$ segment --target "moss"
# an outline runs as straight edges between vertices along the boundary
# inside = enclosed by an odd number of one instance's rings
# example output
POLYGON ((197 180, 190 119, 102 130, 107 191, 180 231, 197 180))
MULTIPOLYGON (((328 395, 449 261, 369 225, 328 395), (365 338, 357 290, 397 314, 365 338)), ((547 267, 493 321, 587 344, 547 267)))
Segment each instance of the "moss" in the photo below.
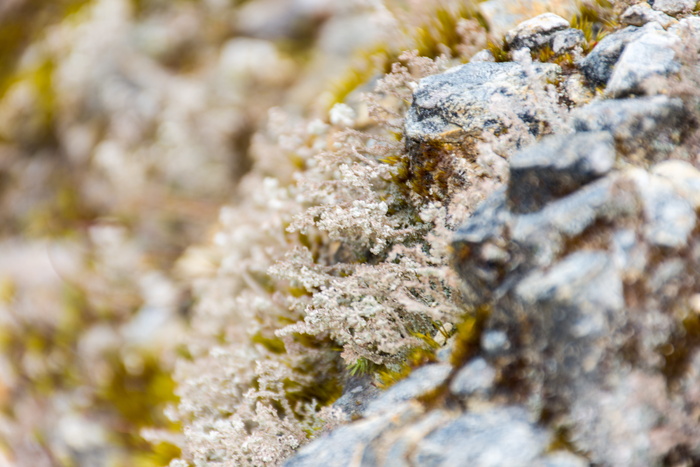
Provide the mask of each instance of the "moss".
POLYGON ((136 460, 144 465, 164 465, 180 454, 179 449, 166 443, 156 449, 139 436, 141 428, 154 427, 163 427, 173 430, 180 430, 179 425, 167 420, 163 414, 164 406, 177 402, 174 392, 175 384, 169 372, 163 368, 156 355, 141 355, 141 366, 136 370, 127 368, 122 358, 116 354, 111 357, 112 376, 104 386, 98 389, 95 405, 107 412, 118 412, 120 425, 111 427, 118 438, 119 444, 126 447, 131 452, 135 453, 136 460))
POLYGON ((607 0, 596 0, 592 2, 583 2, 579 4, 578 12, 570 19, 570 23, 571 27, 582 31, 586 40, 584 48, 584 54, 590 52, 605 35, 614 30, 619 24, 613 11, 613 5, 607 0))
POLYGON ((457 325, 456 330, 456 336, 451 355, 451 364, 458 369, 470 359, 477 354, 480 349, 481 334, 491 313, 491 308, 487 304, 479 307, 467 315, 462 322, 457 325))
POLYGON ((492 41, 487 41, 487 50, 489 50, 493 56, 496 62, 510 62, 509 48, 504 39, 502 39, 500 43, 492 41))
POLYGON ((470 2, 465 2, 456 9, 449 9, 442 7, 437 8, 426 23, 415 30, 414 35, 415 46, 420 56, 436 58, 448 52, 453 56, 459 56, 457 46, 461 44, 462 38, 457 31, 458 22, 464 19, 476 20, 486 31, 487 22, 474 6, 470 2))

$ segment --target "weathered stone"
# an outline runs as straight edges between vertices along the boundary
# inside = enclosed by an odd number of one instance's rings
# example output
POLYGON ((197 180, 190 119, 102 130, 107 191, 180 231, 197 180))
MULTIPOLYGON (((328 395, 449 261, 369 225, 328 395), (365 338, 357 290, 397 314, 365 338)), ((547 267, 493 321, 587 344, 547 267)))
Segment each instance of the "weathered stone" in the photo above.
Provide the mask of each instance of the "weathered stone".
POLYGON ((365 416, 376 415, 391 410, 398 404, 412 399, 422 395, 442 385, 447 379, 452 369, 451 365, 447 364, 430 364, 419 368, 412 372, 408 378, 397 383, 391 387, 368 405, 368 407, 364 414, 365 416))
POLYGON ((620 22, 625 25, 639 26, 643 26, 648 23, 653 22, 659 23, 663 28, 667 28, 672 25, 678 22, 676 19, 661 12, 651 8, 648 3, 640 3, 631 6, 625 10, 623 14, 620 17, 620 22))
POLYGON ((652 6, 654 9, 673 16, 681 14, 685 14, 691 12, 695 7, 698 1, 694 0, 652 0, 652 6))
POLYGON ((544 139, 539 143, 518 152, 511 159, 508 193, 509 206, 513 212, 521 213, 537 211, 553 200, 562 197, 574 191, 583 185, 604 175, 612 169, 616 157, 613 136, 607 132, 597 132, 593 133, 577 133, 570 135, 553 136, 544 139))
POLYGON ((570 27, 569 21, 557 15, 550 13, 545 13, 529 20, 520 23, 517 27, 506 34, 505 40, 511 50, 516 50, 525 47, 533 49, 549 44, 553 33, 570 27))
POLYGON ((614 68, 606 89, 606 94, 615 97, 619 97, 631 94, 644 92, 643 83, 648 79, 655 76, 665 76, 679 71, 681 64, 677 61, 674 47, 680 42, 676 35, 663 31, 648 31, 628 44, 614 68))
POLYGON ((674 248, 681 248, 687 245, 688 238, 696 224, 696 219, 694 207, 691 202, 677 193, 669 180, 659 177, 650 176, 647 172, 638 169, 629 171, 630 175, 636 183, 639 194, 642 201, 645 219, 644 230, 644 236, 649 243, 655 246, 674 248))
POLYGON ((555 32, 551 37, 549 44, 555 55, 560 55, 573 50, 577 47, 581 47, 585 42, 585 34, 580 30, 572 28, 568 28, 563 30, 555 32))
POLYGON ((381 393, 380 389, 373 384, 371 378, 366 377, 351 380, 347 383, 342 396, 333 403, 333 407, 340 409, 345 415, 347 419, 352 419, 362 414, 367 408, 370 402, 375 399, 381 393))
POLYGON ((385 432, 403 424, 406 418, 416 417, 415 409, 406 404, 394 406, 393 410, 376 417, 367 418, 338 428, 327 435, 312 442, 300 449, 297 454, 289 459, 284 463, 284 467, 347 467, 349 460, 355 458, 358 452, 362 452, 368 444, 385 432))
POLYGON ((481 395, 486 395, 492 391, 496 375, 494 368, 487 363, 483 358, 476 358, 465 365, 461 368, 453 379, 450 385, 450 391, 454 394, 460 396, 469 396, 474 394, 481 395))
POLYGON ((478 52, 470 59, 470 63, 485 62, 495 62, 495 58, 492 52, 487 49, 485 49, 478 52))
POLYGON ((545 83, 547 79, 553 79, 559 71, 559 66, 551 64, 533 64, 532 69, 534 75, 530 77, 519 63, 496 63, 480 62, 462 65, 451 69, 444 73, 423 78, 419 83, 413 97, 413 102, 406 116, 405 132, 408 143, 417 142, 462 143, 465 137, 477 137, 485 131, 496 132, 504 130, 510 126, 508 122, 514 114, 530 127, 533 132, 537 132, 534 109, 524 101, 531 79, 545 83))
MULTIPOLYGON (((477 4, 484 18, 488 23, 490 33, 495 37, 502 37, 520 23, 531 18, 533 3, 529 0, 488 0, 477 4)), ((579 11, 579 7, 575 0, 559 0, 555 2, 549 2, 546 6, 546 10, 565 18, 571 18, 579 11)))
POLYGON ((551 203, 539 212, 514 216, 508 227, 512 241, 528 252, 531 264, 542 267, 550 265, 563 251, 566 241, 574 239, 597 222, 605 222, 615 218, 624 218, 636 213, 637 201, 635 193, 621 190, 617 187, 625 182, 616 174, 612 174, 585 186, 570 195, 551 203))
POLYGON ((482 413, 466 413, 451 423, 432 432, 417 446, 412 464, 426 467, 449 466, 473 466, 488 467, 507 466, 511 467, 530 466, 533 462, 547 447, 550 441, 551 435, 530 421, 526 411, 519 407, 496 408, 482 413))
POLYGON ((700 209, 700 171, 687 162, 678 160, 671 160, 662 162, 652 167, 652 173, 665 179, 673 185, 675 191, 679 193, 683 198, 690 202, 695 210, 700 209))
POLYGON ((657 23, 653 22, 647 24, 641 28, 631 26, 611 34, 603 38, 595 47, 579 64, 581 70, 588 81, 597 86, 606 85, 611 76, 614 67, 623 51, 628 44, 650 30, 662 30, 663 28, 657 23))
POLYGON ((692 122, 680 99, 663 96, 655 96, 645 98, 606 100, 593 102, 572 112, 570 123, 576 131, 608 131, 612 133, 619 148, 629 155, 633 155, 640 159, 655 160, 672 150, 692 122))

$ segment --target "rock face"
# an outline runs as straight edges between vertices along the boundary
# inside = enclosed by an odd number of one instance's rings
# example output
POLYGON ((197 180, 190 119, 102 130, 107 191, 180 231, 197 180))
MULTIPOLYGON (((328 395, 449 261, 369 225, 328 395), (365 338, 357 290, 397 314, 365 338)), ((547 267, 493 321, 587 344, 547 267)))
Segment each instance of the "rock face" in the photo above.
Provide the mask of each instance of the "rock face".
MULTIPOLYGON (((451 342, 454 356, 447 362, 421 368, 370 403, 362 419, 304 447, 287 465, 475 466, 700 465, 700 299, 700 173, 685 141, 698 111, 682 99, 661 95, 638 97, 648 76, 670 76, 682 67, 672 49, 679 39, 648 16, 643 27, 631 26, 608 36, 577 66, 591 86, 608 85, 603 96, 571 112, 568 131, 546 136, 510 155, 508 185, 492 192, 453 236, 454 266, 462 280, 468 307, 485 311, 478 348, 466 357, 459 357, 459 334, 451 342), (352 453, 347 462, 319 455, 329 452, 352 453), (567 446, 554 452, 552 446, 567 446)), ((523 65, 512 63, 482 63, 467 65, 421 80, 406 120, 408 150, 424 144, 459 144, 484 132, 508 129, 507 120, 491 104, 496 95, 515 102, 527 87, 523 65)), ((521 24, 507 36, 512 45, 539 47, 534 37, 563 32, 569 25, 552 17, 521 24)), ((689 11, 686 4, 661 5, 658 0, 653 7, 670 15, 689 11)), ((535 63, 533 80, 556 74, 556 68, 535 63)), ((537 111, 515 104, 511 113, 528 122, 537 111)))
POLYGON ((529 78, 543 83, 556 77, 560 67, 552 64, 533 64, 530 77, 521 64, 512 62, 504 63, 479 62, 467 64, 453 68, 442 74, 430 76, 421 80, 414 95, 413 103, 406 117, 405 134, 409 144, 428 144, 432 142, 461 144, 466 139, 476 137, 485 131, 495 133, 509 128, 514 117, 527 124, 533 133, 539 132, 536 108, 526 102, 529 78))

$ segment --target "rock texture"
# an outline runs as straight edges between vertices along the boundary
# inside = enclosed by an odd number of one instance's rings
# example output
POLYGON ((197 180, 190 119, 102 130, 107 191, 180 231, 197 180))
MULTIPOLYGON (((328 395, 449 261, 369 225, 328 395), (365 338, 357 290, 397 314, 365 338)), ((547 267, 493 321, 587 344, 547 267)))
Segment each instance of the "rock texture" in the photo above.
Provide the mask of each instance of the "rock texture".
MULTIPOLYGON (((508 185, 492 192, 453 237, 454 266, 462 280, 468 307, 484 314, 477 350, 460 355, 460 334, 448 341, 453 357, 417 370, 406 380, 386 390, 364 413, 364 418, 304 447, 287 466, 354 465, 409 466, 459 466, 700 465, 700 391, 700 294, 700 228, 700 170, 683 146, 694 124, 694 108, 681 99, 662 95, 642 96, 646 78, 671 76, 682 67, 672 48, 678 43, 677 30, 662 29, 678 22, 665 16, 687 13, 693 4, 655 1, 652 9, 641 4, 623 16, 637 23, 604 38, 573 72, 583 74, 591 86, 607 86, 603 95, 571 112, 567 131, 544 137, 510 155, 508 185), (352 456, 346 462, 319 456, 342 450, 352 456)), ((556 75, 557 68, 536 63, 530 79, 518 63, 474 63, 420 81, 405 126, 409 152, 424 144, 462 144, 467 138, 509 129, 507 121, 490 105, 494 96, 502 96, 518 117, 531 123, 534 110, 516 102, 528 87, 524 82, 556 75)), ((505 36, 511 47, 539 48, 553 35, 569 28, 566 22, 551 15, 523 23, 505 36)))

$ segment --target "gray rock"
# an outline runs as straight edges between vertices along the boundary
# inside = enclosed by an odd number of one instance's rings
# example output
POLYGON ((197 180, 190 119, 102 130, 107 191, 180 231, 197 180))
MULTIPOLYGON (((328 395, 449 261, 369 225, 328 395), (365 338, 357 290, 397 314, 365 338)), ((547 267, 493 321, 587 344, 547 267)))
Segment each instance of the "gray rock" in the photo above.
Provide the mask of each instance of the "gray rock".
POLYGON ((659 23, 663 28, 667 28, 672 25, 678 22, 676 19, 661 12, 653 9, 646 3, 638 3, 640 4, 633 5, 626 9, 619 18, 622 25, 642 26, 648 23, 653 22, 659 23))
POLYGON ((450 385, 450 391, 454 394, 460 396, 469 396, 474 394, 481 395, 488 395, 491 391, 493 387, 496 375, 495 369, 487 363, 485 359, 479 357, 469 362, 461 368, 453 379, 450 385))
POLYGON ((651 245, 679 249, 687 245, 688 238, 696 224, 696 217, 694 208, 691 202, 677 193, 669 180, 659 177, 650 176, 647 172, 637 169, 630 172, 636 184, 643 206, 645 219, 644 236, 651 245))
POLYGON ((505 37, 505 41, 512 51, 525 47, 532 49, 536 49, 550 43, 552 33, 569 28, 570 25, 568 21, 561 17, 552 13, 545 13, 526 21, 522 22, 514 29, 508 32, 505 37))
POLYGON ((408 377, 392 386, 383 393, 376 399, 369 404, 367 409, 364 414, 366 416, 376 415, 391 410, 397 405, 402 402, 408 401, 425 394, 445 383, 452 369, 451 365, 447 364, 428 364, 413 371, 408 377))
POLYGON ((346 385, 344 389, 343 395, 334 402, 333 406, 343 411, 348 419, 352 419, 362 414, 367 408, 370 402, 380 395, 381 390, 373 384, 370 377, 351 379, 346 385))
POLYGON ((580 30, 572 28, 568 28, 563 30, 555 32, 551 37, 549 44, 555 55, 560 55, 566 53, 584 45, 586 41, 584 33, 580 30))
POLYGON ((453 248, 460 260, 456 263, 456 267, 461 277, 469 287, 472 292, 476 294, 484 301, 488 301, 494 291, 511 267, 516 267, 507 244, 505 229, 509 222, 511 215, 506 206, 505 189, 499 189, 483 202, 474 213, 456 233, 453 242, 453 248))
POLYGON ((533 212, 539 210, 552 200, 560 198, 576 190, 582 186, 606 174, 612 169, 616 157, 613 136, 607 132, 594 132, 547 137, 537 144, 520 151, 511 158, 508 198, 511 211, 519 213, 533 212))
POLYGON ((612 133, 619 148, 629 155, 642 159, 656 160, 672 150, 688 127, 689 123, 688 114, 680 99, 663 96, 656 96, 644 98, 607 100, 593 102, 572 112, 569 122, 575 131, 608 131, 612 133))
POLYGON ((504 331, 496 330, 486 330, 481 337, 481 348, 488 356, 496 356, 507 352, 511 347, 507 335, 504 331))
POLYGON ((677 192, 685 199, 690 202, 695 210, 700 209, 700 171, 687 162, 678 160, 671 160, 662 162, 652 167, 652 173, 665 179, 673 184, 673 188, 677 192))
POLYGON ((392 411, 385 413, 381 416, 360 420, 338 428, 327 435, 315 440, 301 448, 297 453, 283 464, 286 467, 344 467, 351 465, 352 459, 356 458, 358 452, 362 453, 366 446, 382 434, 404 423, 406 419, 416 415, 415 410, 405 405, 395 406, 392 411))
POLYGON ((574 239, 598 222, 608 222, 614 218, 623 219, 637 214, 638 205, 636 193, 618 189, 618 184, 622 181, 617 174, 611 174, 580 189, 570 195, 549 204, 542 210, 534 213, 514 216, 508 227, 512 241, 528 253, 530 265, 541 267, 550 266, 563 251, 566 241, 574 239))
POLYGON ((626 46, 631 42, 650 30, 662 30, 663 28, 657 23, 652 22, 641 28, 630 26, 607 36, 602 39, 595 47, 579 64, 580 68, 587 80, 596 86, 606 85, 612 74, 613 68, 626 46))
MULTIPOLYGON (((489 32, 495 37, 501 37, 511 30, 523 21, 530 19, 532 14, 532 3, 528 0, 488 0, 477 4, 480 11, 489 26, 489 32)), ((564 18, 568 18, 572 17, 579 12, 579 6, 575 0, 565 0, 548 4, 546 9, 564 18)))
POLYGON ((510 127, 509 121, 516 115, 536 133, 538 126, 535 121, 535 109, 524 101, 532 79, 545 83, 547 79, 553 79, 559 71, 559 66, 551 64, 532 64, 533 76, 529 77, 524 68, 518 63, 496 63, 480 62, 462 65, 451 69, 444 73, 423 78, 419 83, 413 97, 413 102, 406 116, 405 133, 408 142, 432 142, 461 144, 465 138, 476 138, 485 131, 498 132, 510 127))
POLYGON ((678 37, 665 31, 648 31, 629 43, 621 55, 613 70, 606 89, 606 94, 615 97, 625 96, 634 93, 644 93, 643 85, 646 80, 655 76, 666 76, 679 71, 680 65, 676 58, 674 46, 679 43, 678 37))
POLYGON ((680 21, 669 28, 668 31, 680 37, 684 44, 690 44, 694 43, 700 46, 697 41, 700 40, 700 17, 694 16, 690 16, 680 20, 680 21))
POLYGON ((681 14, 685 14, 691 12, 695 7, 698 1, 694 0, 652 0, 652 6, 654 9, 673 16, 681 14))
POLYGON ((434 431, 422 440, 416 448, 413 465, 419 465, 423 467, 446 467, 459 466, 492 467, 507 466, 511 467, 528 466, 548 447, 551 435, 530 421, 526 411, 519 407, 496 408, 482 413, 466 413, 451 423, 434 431))

